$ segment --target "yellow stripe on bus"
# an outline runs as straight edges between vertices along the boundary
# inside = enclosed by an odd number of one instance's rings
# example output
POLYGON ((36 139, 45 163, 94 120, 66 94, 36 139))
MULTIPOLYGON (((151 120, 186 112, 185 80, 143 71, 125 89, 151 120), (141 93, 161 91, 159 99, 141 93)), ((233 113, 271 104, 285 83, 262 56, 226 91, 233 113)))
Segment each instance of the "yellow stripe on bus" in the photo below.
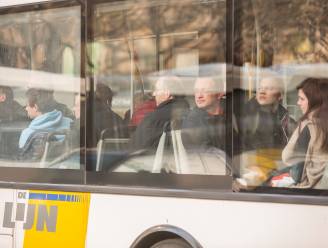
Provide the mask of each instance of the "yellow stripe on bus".
POLYGON ((62 248, 67 247, 74 248, 85 247, 89 207, 90 201, 90 193, 59 192, 51 191, 29 191, 29 195, 26 225, 24 240, 24 248, 45 248, 62 248))

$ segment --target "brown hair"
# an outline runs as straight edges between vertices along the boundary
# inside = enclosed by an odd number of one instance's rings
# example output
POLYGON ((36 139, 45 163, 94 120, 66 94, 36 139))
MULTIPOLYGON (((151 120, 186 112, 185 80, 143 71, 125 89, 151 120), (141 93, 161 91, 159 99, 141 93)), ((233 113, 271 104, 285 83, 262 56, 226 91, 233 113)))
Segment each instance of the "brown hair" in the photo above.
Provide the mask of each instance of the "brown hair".
POLYGON ((13 91, 10 87, 6 86, 0 86, 0 94, 5 94, 6 96, 6 101, 13 101, 14 97, 13 96, 13 91))
POLYGON ((33 88, 29 88, 26 93, 27 101, 30 107, 34 107, 36 104, 38 107, 40 112, 43 113, 50 112, 54 110, 55 110, 55 104, 53 100, 54 99, 50 97, 49 91, 40 89, 33 88))
POLYGON ((324 78, 308 78, 301 83, 297 88, 298 90, 302 90, 308 100, 308 109, 306 113, 301 117, 300 122, 308 118, 310 113, 312 113, 313 120, 319 131, 321 136, 323 137, 323 143, 321 149, 328 152, 328 127, 327 123, 328 119, 328 79, 324 78))

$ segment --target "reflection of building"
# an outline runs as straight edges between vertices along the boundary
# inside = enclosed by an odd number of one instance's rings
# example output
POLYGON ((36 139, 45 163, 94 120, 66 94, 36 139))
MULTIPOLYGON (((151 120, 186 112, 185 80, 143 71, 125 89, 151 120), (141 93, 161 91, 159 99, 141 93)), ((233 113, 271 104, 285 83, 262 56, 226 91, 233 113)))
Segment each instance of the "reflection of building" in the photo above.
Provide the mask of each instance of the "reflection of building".
MULTIPOLYGON (((191 0, 180 3, 168 1, 140 1, 136 4, 125 2, 124 4, 114 3, 99 4, 95 6, 93 20, 93 42, 90 46, 91 50, 92 65, 91 72, 97 77, 104 77, 112 89, 127 97, 132 90, 132 98, 145 91, 151 91, 152 83, 146 78, 158 71, 173 71, 180 68, 197 68, 192 76, 198 76, 201 64, 210 63, 225 62, 225 35, 226 29, 225 25, 226 19, 225 2, 210 1, 205 3, 191 0)), ((130 99, 131 108, 133 108, 133 99, 130 99)), ((114 98, 114 103, 120 101, 114 98)))
POLYGON ((238 17, 237 30, 235 46, 235 62, 239 65, 248 62, 262 66, 269 66, 274 64, 289 63, 318 63, 327 61, 328 57, 328 50, 326 44, 328 40, 326 10, 328 6, 328 2, 324 0, 314 1, 309 2, 304 0, 292 1, 288 0, 279 1, 271 0, 267 1, 253 0, 247 0, 243 1, 237 1, 236 12, 238 17))
POLYGON ((122 73, 127 74, 131 73, 130 60, 133 59, 134 64, 143 73, 153 72, 159 70, 171 69, 184 66, 189 66, 220 61, 225 62, 225 8, 218 8, 219 3, 213 2, 206 4, 198 4, 193 1, 185 1, 179 4, 162 1, 158 3, 142 1, 137 5, 128 4, 120 5, 107 3, 107 4, 98 5, 95 10, 94 41, 101 44, 102 48, 102 53, 95 51, 94 64, 101 74, 105 73, 118 74, 122 73))
POLYGON ((80 75, 80 28, 81 24, 80 15, 80 7, 69 7, 64 10, 62 9, 53 9, 49 11, 26 12, 23 16, 21 13, 2 15, 0 19, 0 65, 18 68, 37 70, 59 73, 67 73, 76 75, 80 75))

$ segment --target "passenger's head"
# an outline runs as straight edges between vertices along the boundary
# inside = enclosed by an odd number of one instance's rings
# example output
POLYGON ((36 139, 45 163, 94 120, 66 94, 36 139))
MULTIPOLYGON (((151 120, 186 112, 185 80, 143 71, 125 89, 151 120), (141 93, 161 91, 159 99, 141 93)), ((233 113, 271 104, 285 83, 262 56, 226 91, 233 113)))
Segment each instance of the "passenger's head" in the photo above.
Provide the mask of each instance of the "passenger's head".
POLYGON ((180 79, 178 77, 174 76, 164 76, 162 77, 161 77, 156 81, 155 88, 153 92, 153 96, 155 97, 156 104, 157 106, 162 103, 168 100, 173 99, 176 95, 180 95, 181 93, 182 83, 180 79))
POLYGON ((282 99, 284 90, 283 84, 282 80, 276 77, 266 77, 261 80, 256 92, 256 98, 257 102, 261 105, 274 105, 279 104, 282 99))
POLYGON ((30 88, 26 93, 27 101, 26 108, 25 108, 29 117, 29 118, 33 119, 38 116, 51 111, 55 110, 55 105, 53 99, 49 97, 49 92, 45 90, 33 88, 30 88))
POLYGON ((327 123, 328 117, 328 79, 324 78, 308 78, 301 83, 297 88, 298 90, 298 101, 297 103, 300 107, 302 111, 303 115, 300 120, 301 121, 310 118, 314 120, 315 127, 321 132, 319 134, 322 139, 322 144, 321 148, 326 152, 328 152, 328 127, 327 123))
POLYGON ((327 88, 328 80, 326 79, 313 78, 309 78, 305 80, 297 87, 298 91, 298 100, 297 104, 298 104, 301 110, 304 115, 307 115, 317 109, 322 105, 325 103, 327 104, 327 96, 328 92, 327 88))
POLYGON ((109 107, 111 107, 112 103, 113 93, 110 87, 106 85, 103 83, 97 83, 96 88, 96 98, 103 104, 109 107))
POLYGON ((209 113, 214 113, 218 111, 219 109, 220 100, 224 95, 224 90, 222 86, 217 81, 210 77, 201 77, 203 78, 198 78, 195 83, 194 89, 195 93, 195 102, 198 108, 206 110, 209 113))
POLYGON ((74 115, 76 119, 80 119, 81 112, 80 103, 80 94, 76 94, 75 96, 73 109, 74 115))
POLYGON ((0 86, 0 102, 12 101, 13 99, 13 92, 11 88, 7 86, 0 86))

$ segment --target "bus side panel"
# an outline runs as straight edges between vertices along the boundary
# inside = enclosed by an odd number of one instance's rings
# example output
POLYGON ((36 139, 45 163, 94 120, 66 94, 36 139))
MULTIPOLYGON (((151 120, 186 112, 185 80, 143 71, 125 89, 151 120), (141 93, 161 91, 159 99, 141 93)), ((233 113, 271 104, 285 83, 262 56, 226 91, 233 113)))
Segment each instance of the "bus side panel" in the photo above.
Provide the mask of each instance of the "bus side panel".
POLYGON ((93 194, 91 198, 87 239, 86 243, 88 248, 97 247, 108 247, 125 248, 130 246, 136 238, 148 228, 163 224, 169 224, 181 228, 194 237, 205 248, 230 247, 273 247, 328 247, 328 239, 324 230, 328 230, 328 207, 320 206, 251 202, 190 199, 159 197, 151 197, 93 194))
POLYGON ((0 231, 0 247, 12 247, 13 237, 14 233, 14 229, 7 226, 13 225, 11 223, 11 218, 8 218, 9 213, 7 212, 11 211, 11 208, 9 208, 10 204, 13 204, 14 200, 15 190, 9 189, 0 189, 0 224, 1 222, 0 231), (6 203, 7 205, 7 209, 5 209, 6 203))
POLYGON ((26 214, 26 223, 30 222, 25 229, 24 248, 31 248, 40 247, 41 243, 45 247, 51 248, 66 247, 85 247, 85 241, 88 217, 90 194, 86 193, 77 193, 42 191, 30 191, 29 196, 28 207, 34 209, 26 214))
POLYGON ((45 191, 4 190, 0 189, 0 200, 1 222, 2 226, 0 230, 0 248, 18 248, 22 247, 27 248, 46 247, 50 248, 55 247, 79 247, 84 248, 85 244, 90 197, 90 193, 85 193, 45 191))

